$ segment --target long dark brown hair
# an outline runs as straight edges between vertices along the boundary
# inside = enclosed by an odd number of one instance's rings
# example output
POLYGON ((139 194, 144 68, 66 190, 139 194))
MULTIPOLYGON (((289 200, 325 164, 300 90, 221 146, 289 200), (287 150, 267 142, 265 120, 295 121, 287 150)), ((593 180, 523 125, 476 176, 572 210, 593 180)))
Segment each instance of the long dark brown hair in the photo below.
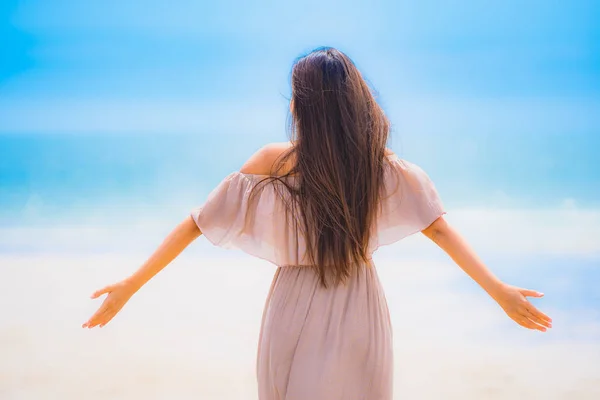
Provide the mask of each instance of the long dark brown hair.
POLYGON ((287 172, 275 179, 283 183, 291 196, 286 196, 288 208, 296 217, 296 226, 302 230, 306 239, 306 252, 311 266, 317 270, 321 284, 327 288, 329 277, 333 278, 333 283, 345 282, 359 265, 369 261, 368 244, 371 225, 375 218, 383 180, 385 151, 389 133, 389 121, 375 99, 374 94, 350 58, 340 51, 330 47, 320 47, 294 61, 291 76, 292 97, 290 107, 289 134, 293 146, 278 159, 276 170, 282 170, 287 163, 292 165, 287 172), (298 181, 293 185, 281 178, 294 175, 298 181))

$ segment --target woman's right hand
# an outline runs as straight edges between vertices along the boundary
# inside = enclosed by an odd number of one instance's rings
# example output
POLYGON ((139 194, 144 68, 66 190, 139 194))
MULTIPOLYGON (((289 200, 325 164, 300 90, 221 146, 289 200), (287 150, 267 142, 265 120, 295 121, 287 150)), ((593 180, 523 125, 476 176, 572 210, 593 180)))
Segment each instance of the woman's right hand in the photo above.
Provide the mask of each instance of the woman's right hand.
POLYGON ((529 329, 539 330, 543 332, 552 327, 552 319, 548 316, 536 308, 526 297, 543 297, 543 293, 510 285, 502 285, 498 293, 493 296, 498 303, 509 317, 522 326, 529 329))
POLYGON ((92 294, 91 298, 95 299, 104 294, 108 294, 107 295, 100 307, 92 316, 89 320, 82 325, 82 327, 90 329, 97 326, 102 327, 112 320, 115 315, 119 312, 137 290, 139 287, 135 285, 130 281, 126 279, 98 290, 92 294))

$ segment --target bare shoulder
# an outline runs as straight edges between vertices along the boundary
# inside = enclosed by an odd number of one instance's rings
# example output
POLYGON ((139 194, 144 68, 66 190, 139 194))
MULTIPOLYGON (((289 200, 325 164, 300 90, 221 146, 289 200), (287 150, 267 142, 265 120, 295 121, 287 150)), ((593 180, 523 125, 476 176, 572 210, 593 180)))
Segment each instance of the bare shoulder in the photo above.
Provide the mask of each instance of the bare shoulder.
POLYGON ((275 163, 284 153, 293 147, 292 143, 288 142, 274 142, 263 146, 252 155, 244 164, 240 170, 241 173, 267 175, 272 174, 272 170, 275 163))
MULTIPOLYGON (((293 144, 289 142, 273 142, 263 146, 252 155, 244 164, 240 170, 243 173, 261 175, 269 175, 273 173, 273 168, 276 162, 284 153, 292 148, 293 144)), ((385 150, 385 156, 392 156, 395 154, 391 149, 387 148, 385 150)))

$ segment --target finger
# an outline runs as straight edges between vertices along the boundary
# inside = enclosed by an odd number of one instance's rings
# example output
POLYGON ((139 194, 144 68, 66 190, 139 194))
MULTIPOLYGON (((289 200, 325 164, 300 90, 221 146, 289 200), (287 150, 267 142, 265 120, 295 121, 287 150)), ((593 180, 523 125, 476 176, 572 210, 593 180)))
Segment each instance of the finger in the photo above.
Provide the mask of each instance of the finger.
POLYGON ((534 322, 541 325, 545 326, 550 323, 538 317, 525 306, 521 307, 518 311, 521 315, 521 316, 534 322))
POLYGON ((99 325, 100 328, 104 327, 106 325, 110 322, 111 322, 114 317, 117 314, 115 313, 111 314, 113 315, 109 315, 105 321, 99 325))
POLYGON ((528 303, 526 307, 529 311, 537 317, 550 323, 552 323, 552 319, 548 316, 542 312, 537 309, 533 304, 529 303, 528 303))
POLYGON ((530 311, 526 309, 525 311, 524 309, 524 314, 525 318, 527 318, 537 324, 547 328, 551 328, 551 323, 540 318, 535 315, 530 311))
POLYGON ((98 298, 100 296, 104 294, 108 293, 112 291, 112 284, 94 292, 91 296, 92 299, 98 298))
POLYGON ((109 323, 115 316, 118 312, 119 311, 114 310, 110 310, 104 317, 102 322, 99 325, 100 329, 101 328, 109 323))
POLYGON ((107 319, 109 314, 110 314, 110 310, 105 310, 104 312, 98 315, 90 321, 88 328, 93 328, 104 323, 107 319))
POLYGON ((520 316, 511 316, 512 319, 517 323, 522 326, 526 328, 530 328, 529 327, 526 322, 526 319, 519 315, 520 316))
POLYGON ((539 330, 546 329, 536 324, 532 321, 528 319, 523 317, 519 317, 516 321, 522 326, 529 329, 535 330, 539 330))
POLYGON ((543 293, 536 291, 528 289, 521 289, 520 291, 524 296, 537 297, 543 297, 544 295, 543 293))
POLYGON ((98 319, 107 311, 108 307, 106 300, 105 300, 97 311, 93 314, 85 325, 88 327, 93 327, 98 319))
POLYGON ((97 311, 87 322, 86 322, 81 326, 84 328, 92 328, 96 323, 100 315, 97 311))
POLYGON ((89 318, 82 326, 84 328, 91 328, 92 326, 92 325, 97 318, 99 314, 99 311, 97 311, 94 315, 89 318))

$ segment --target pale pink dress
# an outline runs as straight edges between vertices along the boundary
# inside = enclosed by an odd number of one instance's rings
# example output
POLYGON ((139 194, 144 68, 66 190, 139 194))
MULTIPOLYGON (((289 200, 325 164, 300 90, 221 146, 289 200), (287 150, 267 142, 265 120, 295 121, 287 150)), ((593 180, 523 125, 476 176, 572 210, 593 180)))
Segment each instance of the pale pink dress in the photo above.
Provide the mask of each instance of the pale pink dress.
MULTIPOLYGON (((372 260, 361 268, 347 284, 325 289, 320 286, 316 274, 304 265, 304 240, 285 219, 284 205, 273 185, 258 185, 259 191, 249 203, 250 189, 266 176, 232 172, 212 191, 203 205, 193 210, 191 215, 207 239, 216 245, 227 248, 236 248, 275 264, 277 268, 265 303, 258 346, 256 370, 260 400, 392 400, 393 363, 392 328, 385 296, 372 260)), ((379 246, 390 244, 424 229, 444 213, 444 208, 433 183, 422 169, 393 155, 386 157, 384 192, 370 239, 371 255, 379 246)))

